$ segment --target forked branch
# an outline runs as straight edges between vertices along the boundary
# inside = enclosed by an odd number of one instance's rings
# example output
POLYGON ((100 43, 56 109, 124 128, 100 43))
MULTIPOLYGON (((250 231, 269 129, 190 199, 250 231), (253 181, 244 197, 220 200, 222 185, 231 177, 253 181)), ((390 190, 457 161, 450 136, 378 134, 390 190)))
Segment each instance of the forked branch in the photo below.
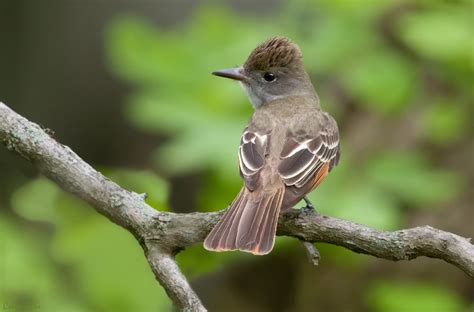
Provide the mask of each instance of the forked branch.
MULTIPOLYGON (((0 139, 7 148, 23 157, 66 191, 74 194, 91 205, 95 210, 132 233, 143 248, 151 268, 156 277, 176 306, 183 310, 200 311, 206 310, 173 259, 176 252, 193 244, 201 243, 218 219, 221 213, 199 213, 181 214, 161 212, 157 211, 145 203, 144 196, 124 189, 95 170, 70 149, 54 140, 41 127, 19 115, 0 101, 0 139)), ((303 211, 291 210, 281 215, 278 225, 278 235, 293 236, 305 242, 324 242, 344 247, 356 252, 394 261, 413 259, 420 256, 424 256, 441 259, 458 267, 470 276, 474 278, 474 248, 469 239, 427 226, 391 232, 379 231, 356 223, 303 211)), ((311 245, 305 247, 311 252, 311 245)))

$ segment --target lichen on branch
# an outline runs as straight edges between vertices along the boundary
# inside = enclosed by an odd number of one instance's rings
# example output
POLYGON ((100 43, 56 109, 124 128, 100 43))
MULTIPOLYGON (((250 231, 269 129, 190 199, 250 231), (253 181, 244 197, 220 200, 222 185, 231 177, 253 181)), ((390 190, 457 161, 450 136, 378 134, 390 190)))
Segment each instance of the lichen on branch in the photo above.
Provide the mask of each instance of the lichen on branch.
MULTIPOLYGON (((204 306, 177 265, 174 257, 177 252, 191 245, 202 242, 219 218, 222 212, 181 214, 157 211, 147 204, 143 195, 124 189, 95 170, 68 147, 57 142, 41 127, 16 113, 0 101, 0 140, 7 148, 30 162, 63 189, 75 195, 91 205, 95 210, 132 233, 143 248, 148 261, 155 276, 176 306, 181 310, 198 311, 206 311, 204 306)), ((389 260, 409 260, 422 256, 441 259, 458 267, 471 277, 474 277, 474 248, 469 239, 447 232, 427 226, 413 228, 390 232, 377 230, 348 221, 298 210, 288 210, 279 218, 277 235, 291 236, 310 243, 323 242, 344 247, 358 253, 362 253, 389 260)))

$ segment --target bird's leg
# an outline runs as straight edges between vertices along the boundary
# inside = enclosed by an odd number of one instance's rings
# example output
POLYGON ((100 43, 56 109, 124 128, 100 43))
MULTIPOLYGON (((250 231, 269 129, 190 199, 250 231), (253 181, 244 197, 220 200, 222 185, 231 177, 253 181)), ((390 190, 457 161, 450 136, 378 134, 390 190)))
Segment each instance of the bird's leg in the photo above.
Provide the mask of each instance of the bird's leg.
POLYGON ((314 209, 314 207, 310 201, 307 197, 308 196, 304 196, 303 198, 306 204, 306 207, 304 208, 310 209, 314 209))
POLYGON ((317 212, 310 200, 306 197, 308 196, 304 196, 303 198, 306 204, 306 207, 305 205, 304 209, 317 213, 317 212))

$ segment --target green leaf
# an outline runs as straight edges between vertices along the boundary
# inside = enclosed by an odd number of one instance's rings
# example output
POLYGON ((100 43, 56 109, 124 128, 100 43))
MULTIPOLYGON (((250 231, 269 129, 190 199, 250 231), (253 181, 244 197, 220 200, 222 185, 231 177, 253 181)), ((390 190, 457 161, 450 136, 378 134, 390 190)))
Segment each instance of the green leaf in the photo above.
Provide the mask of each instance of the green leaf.
POLYGON ((182 134, 166 145, 159 150, 157 156, 156 161, 157 165, 164 164, 164 168, 169 172, 176 173, 180 173, 200 168, 218 168, 224 172, 237 172, 237 149, 242 131, 242 123, 231 120, 228 121, 218 120, 213 123, 202 123, 198 131, 190 131, 182 134))
MULTIPOLYGON (((31 237, 23 234, 21 228, 14 225, 12 220, 3 215, 0 219, 0 240, 2 255, 0 258, 0 280, 3 291, 6 288, 7 293, 14 294, 20 294, 24 293, 32 297, 31 300, 36 303, 43 298, 52 295, 55 289, 54 284, 54 270, 48 265, 46 257, 41 254, 41 250, 31 237)), ((3 292, 0 292, 1 297, 3 292)))
POLYGON ((368 183, 362 183, 358 184, 354 181, 339 185, 326 194, 321 191, 317 190, 310 195, 311 200, 315 197, 314 201, 317 205, 316 209, 324 214, 326 214, 355 222, 379 229, 384 230, 396 229, 400 223, 400 212, 393 198, 387 197, 376 187, 368 183))
POLYGON ((169 80, 177 80, 187 84, 192 77, 183 75, 176 68, 173 64, 180 62, 185 66, 192 61, 191 52, 181 45, 179 39, 174 35, 156 31, 152 24, 146 22, 142 19, 131 16, 122 16, 111 23, 107 29, 106 34, 106 47, 108 54, 111 67, 121 78, 133 83, 149 85, 155 85, 161 83, 165 83, 169 80))
POLYGON ((411 312, 426 311, 449 312, 460 312, 467 311, 465 304, 459 296, 447 288, 430 283, 412 282, 400 282, 380 281, 373 284, 368 290, 366 297, 366 301, 368 305, 373 311, 380 312, 395 312, 404 311, 411 312))
POLYGON ((439 4, 427 10, 413 11, 403 16, 398 23, 398 28, 401 39, 408 45, 421 55, 428 58, 439 61, 452 63, 459 67, 474 69, 474 54, 472 50, 474 43, 474 38, 472 35, 472 8, 469 10, 469 5, 463 6, 448 4, 439 4))
POLYGON ((16 213, 27 219, 37 221, 48 221, 55 220, 57 216, 55 208, 56 202, 58 197, 61 192, 55 184, 46 178, 43 177, 36 179, 30 181, 16 190, 11 197, 11 204, 16 213))
POLYGON ((63 263, 73 269, 74 276, 82 293, 95 308, 102 310, 116 310, 137 311, 154 310, 165 311, 170 309, 170 303, 164 291, 157 283, 143 255, 143 251, 132 236, 121 228, 113 224, 108 220, 90 210, 91 216, 85 220, 78 220, 74 226, 62 227, 55 235, 52 247, 52 254, 55 260, 63 263))
MULTIPOLYGON (((32 302, 38 302, 48 310, 81 311, 81 304, 93 306, 98 310, 126 310, 130 311, 159 310, 170 310, 170 303, 164 291, 156 282, 143 255, 143 251, 131 235, 102 216, 98 215, 92 208, 78 199, 63 192, 51 182, 42 177, 29 183, 16 190, 12 200, 12 205, 19 214, 29 219, 51 222, 54 226, 52 249, 45 253, 46 245, 39 251, 28 246, 38 246, 37 242, 25 243, 17 238, 12 248, 8 242, 8 257, 0 257, 8 262, 0 268, 9 267, 7 279, 11 294, 21 294, 20 289, 34 297, 32 302), (46 265, 52 259, 64 265, 73 277, 75 288, 81 293, 73 295, 79 298, 84 297, 78 304, 64 303, 62 298, 55 300, 59 294, 60 298, 68 297, 55 288, 60 283, 54 271, 46 265), (31 265, 28 259, 34 259, 35 264, 31 265), (41 256, 35 255, 32 251, 39 252, 41 256), (82 302, 87 298, 87 303, 82 302)), ((137 192, 148 192, 149 202, 160 209, 167 209, 166 201, 168 188, 166 182, 149 171, 111 170, 109 176, 123 186, 137 192)), ((0 226, 0 242, 5 241, 2 237, 9 227, 0 226)), ((24 237, 20 233, 16 237, 24 237)))
POLYGON ((409 202, 420 208, 431 209, 435 207, 439 207, 440 203, 447 201, 455 197, 458 193, 460 189, 460 183, 458 177, 452 172, 440 169, 430 168, 427 161, 421 154, 400 152, 385 152, 374 156, 368 163, 367 174, 369 179, 394 197, 409 202))
POLYGON ((68 292, 68 288, 63 283, 61 275, 54 266, 51 260, 45 252, 42 237, 34 231, 26 229, 7 216, 0 214, 0 250, 2 254, 0 258, 0 301, 5 309, 20 311, 45 310, 52 311, 56 310, 67 311, 89 311, 80 305, 76 297, 68 292))
POLYGON ((361 57, 355 58, 350 67, 347 67, 342 77, 343 83, 357 101, 357 103, 368 108, 373 111, 388 115, 402 112, 407 106, 416 86, 416 74, 412 65, 406 60, 399 56, 388 51, 368 53, 361 57))
POLYGON ((326 16, 322 16, 321 19, 315 19, 313 29, 308 38, 301 40, 300 45, 305 57, 305 67, 309 72, 321 75, 325 73, 332 75, 337 74, 343 77, 349 72, 347 68, 353 66, 354 59, 346 56, 364 54, 376 44, 377 40, 370 28, 367 24, 351 15, 343 19, 326 16))
POLYGON ((447 145, 452 144, 461 140, 465 137, 465 133, 469 122, 469 115, 466 111, 466 107, 458 99, 442 99, 427 107, 426 112, 423 116, 422 124, 425 136, 432 142, 441 145, 447 145))

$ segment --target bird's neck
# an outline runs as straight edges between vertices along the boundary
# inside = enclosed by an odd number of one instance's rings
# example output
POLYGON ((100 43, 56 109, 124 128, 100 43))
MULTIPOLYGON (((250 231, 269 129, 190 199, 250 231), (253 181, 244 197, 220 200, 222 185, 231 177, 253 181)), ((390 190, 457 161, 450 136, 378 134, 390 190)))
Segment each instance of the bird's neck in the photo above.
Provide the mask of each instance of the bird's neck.
POLYGON ((276 101, 284 101, 285 99, 296 98, 305 98, 306 101, 311 102, 315 105, 319 107, 319 99, 310 81, 308 85, 300 85, 299 87, 292 90, 286 90, 289 91, 282 94, 271 94, 259 92, 258 93, 253 90, 247 86, 243 84, 241 85, 246 92, 250 102, 255 109, 258 109, 272 103, 276 101))

